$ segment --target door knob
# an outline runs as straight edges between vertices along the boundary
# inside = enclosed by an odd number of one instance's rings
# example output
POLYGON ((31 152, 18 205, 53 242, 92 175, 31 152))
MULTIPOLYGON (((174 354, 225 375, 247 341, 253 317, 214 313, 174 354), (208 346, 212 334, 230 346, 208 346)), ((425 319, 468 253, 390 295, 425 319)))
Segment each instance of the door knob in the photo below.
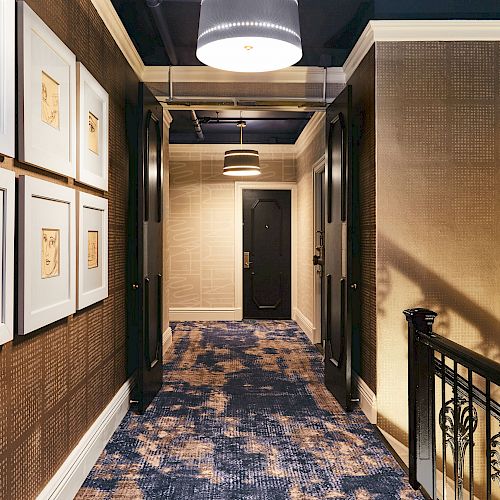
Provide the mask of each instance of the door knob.
POLYGON ((351 289, 356 290, 358 286, 357 283, 354 283, 350 285, 351 289))

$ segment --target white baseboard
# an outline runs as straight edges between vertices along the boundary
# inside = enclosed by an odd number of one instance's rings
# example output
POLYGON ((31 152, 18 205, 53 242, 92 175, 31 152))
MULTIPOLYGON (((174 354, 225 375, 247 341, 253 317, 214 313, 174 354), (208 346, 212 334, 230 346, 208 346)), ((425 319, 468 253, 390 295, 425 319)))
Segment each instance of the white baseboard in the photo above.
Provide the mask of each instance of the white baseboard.
POLYGON ((196 308, 170 308, 170 312, 169 317, 170 321, 235 321, 240 320, 239 315, 239 309, 231 308, 196 308))
POLYGON ((127 413, 130 403, 130 393, 133 386, 133 379, 129 379, 120 389, 105 409, 86 433, 53 477, 38 496, 36 500, 66 500, 74 498, 90 472, 113 434, 127 413))
POLYGON ((377 405, 376 396, 366 383, 360 376, 353 372, 353 382, 360 400, 359 404, 361 409, 371 423, 375 425, 377 424, 377 405))
POLYGON ((294 310, 293 318, 300 327, 308 337, 313 344, 319 343, 322 340, 317 338, 320 335, 317 335, 316 329, 310 320, 296 307, 294 310))
POLYGON ((167 327, 169 328, 163 333, 163 354, 165 355, 173 344, 173 338, 172 331, 171 327, 167 327))

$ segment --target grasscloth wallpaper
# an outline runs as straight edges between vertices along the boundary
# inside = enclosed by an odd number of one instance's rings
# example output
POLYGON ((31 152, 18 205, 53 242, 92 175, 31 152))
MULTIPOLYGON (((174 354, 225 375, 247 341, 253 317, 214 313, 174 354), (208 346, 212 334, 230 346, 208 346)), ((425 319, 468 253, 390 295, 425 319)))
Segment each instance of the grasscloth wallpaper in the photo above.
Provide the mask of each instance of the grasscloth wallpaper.
POLYGON ((352 87, 352 97, 353 101, 352 118, 355 133, 354 140, 355 161, 359 182, 359 220, 360 246, 360 309, 359 338, 353 340, 353 367, 374 393, 377 393, 377 361, 376 300, 376 179, 375 162, 375 51, 373 47, 365 57, 348 82, 352 87))
MULTIPOLYGON (((234 224, 234 212, 235 180, 241 180, 222 175, 224 151, 235 147, 224 145, 170 145, 170 228, 169 232, 170 252, 170 308, 234 308, 234 247, 235 243, 234 224)), ((266 147, 258 146, 261 156, 261 174, 257 181, 295 181, 295 161, 292 147, 266 147)))
MULTIPOLYGON (((35 498, 96 418, 126 380, 126 337, 125 280, 126 216, 128 181, 128 157, 125 124, 125 103, 128 90, 136 91, 136 78, 89 0, 27 0, 30 6, 68 46, 108 92, 110 97, 110 143, 109 204, 109 298, 47 328, 3 346, 0 350, 0 499, 25 500, 35 498)), ((17 174, 27 174, 71 186, 75 183, 6 158, 0 167, 15 170, 17 174)), ((95 195, 100 192, 76 186, 95 195)))
POLYGON ((435 327, 436 331, 467 347, 496 360, 500 359, 500 267, 498 263, 500 238, 500 42, 421 42, 395 43, 383 42, 376 46, 377 178, 377 282, 378 398, 379 425, 406 443, 407 419, 406 393, 407 333, 402 310, 409 307, 428 307, 439 313, 435 327))

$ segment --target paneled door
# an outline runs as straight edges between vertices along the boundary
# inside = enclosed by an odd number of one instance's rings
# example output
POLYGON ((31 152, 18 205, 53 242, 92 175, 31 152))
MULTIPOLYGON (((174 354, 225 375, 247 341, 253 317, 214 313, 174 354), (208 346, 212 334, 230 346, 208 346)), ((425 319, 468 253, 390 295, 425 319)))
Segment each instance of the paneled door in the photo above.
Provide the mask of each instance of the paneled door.
POLYGON ((262 319, 291 319, 291 192, 287 190, 259 190, 249 189, 243 191, 243 305, 243 318, 262 319))
POLYGON ((325 346, 325 384, 343 407, 349 410, 352 404, 352 384, 351 361, 352 334, 355 323, 359 317, 357 273, 357 224, 353 217, 356 183, 354 178, 352 153, 351 96, 351 87, 347 86, 329 107, 326 114, 326 135, 325 208, 324 263, 323 296, 323 327, 325 346))
POLYGON ((129 364, 135 365, 137 373, 137 384, 135 397, 139 411, 144 412, 162 386, 162 312, 163 278, 162 232, 163 216, 162 210, 163 168, 163 114, 162 107, 144 84, 140 84, 137 106, 132 116, 131 128, 136 130, 134 138, 129 131, 131 146, 133 146, 130 176, 129 237, 129 321, 129 364))

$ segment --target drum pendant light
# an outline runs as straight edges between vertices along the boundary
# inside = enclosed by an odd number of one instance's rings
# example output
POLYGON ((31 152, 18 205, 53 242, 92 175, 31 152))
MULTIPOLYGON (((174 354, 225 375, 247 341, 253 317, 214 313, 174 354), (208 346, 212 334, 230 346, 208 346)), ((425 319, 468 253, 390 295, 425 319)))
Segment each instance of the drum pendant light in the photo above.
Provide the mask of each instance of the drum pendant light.
POLYGON ((241 120, 236 124, 240 129, 240 150, 230 150, 225 152, 223 175, 230 176, 256 176, 260 175, 260 164, 258 151, 254 150, 243 149, 243 129, 247 123, 241 120))
POLYGON ((237 72, 264 72, 286 68, 298 62, 302 57, 302 49, 299 20, 298 0, 202 0, 201 5, 197 51, 196 55, 203 64, 219 69, 237 72))

